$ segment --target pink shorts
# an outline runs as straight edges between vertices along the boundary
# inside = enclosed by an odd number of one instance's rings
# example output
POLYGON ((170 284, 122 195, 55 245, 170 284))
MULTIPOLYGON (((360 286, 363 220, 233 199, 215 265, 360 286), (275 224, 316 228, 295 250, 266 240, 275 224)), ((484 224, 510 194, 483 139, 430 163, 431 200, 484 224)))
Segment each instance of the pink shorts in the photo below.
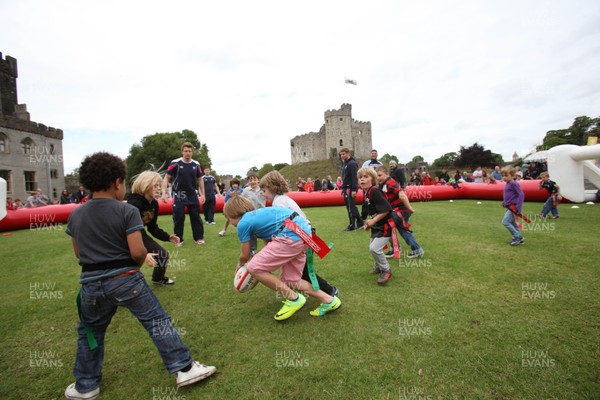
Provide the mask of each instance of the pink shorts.
POLYGON ((257 272, 265 272, 272 273, 281 267, 280 280, 287 284, 296 284, 300 282, 305 264, 306 257, 305 252, 308 247, 302 240, 295 242, 291 238, 278 237, 273 237, 273 240, 269 243, 251 259, 247 266, 248 270, 252 273, 257 272))

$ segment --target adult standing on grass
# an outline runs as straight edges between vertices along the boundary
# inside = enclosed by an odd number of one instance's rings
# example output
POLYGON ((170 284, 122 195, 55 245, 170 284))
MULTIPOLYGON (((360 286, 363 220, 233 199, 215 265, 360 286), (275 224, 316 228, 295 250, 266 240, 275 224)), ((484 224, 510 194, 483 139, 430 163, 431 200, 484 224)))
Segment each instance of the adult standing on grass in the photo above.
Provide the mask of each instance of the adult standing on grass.
POLYGON ((140 232, 144 227, 139 211, 131 205, 123 202, 126 191, 125 183, 126 173, 125 163, 119 157, 101 151, 85 158, 79 169, 81 182, 93 193, 93 199, 73 211, 68 219, 66 233, 71 236, 74 252, 82 268, 80 278, 81 288, 78 297, 78 309, 80 317, 76 357, 73 371, 76 381, 65 389, 65 397, 69 399, 95 399, 99 396, 104 360, 104 338, 108 327, 119 306, 127 308, 140 322, 147 331, 160 354, 165 366, 170 373, 175 373, 178 387, 189 385, 210 376, 216 371, 215 367, 201 364, 193 360, 189 348, 183 344, 177 329, 173 325, 170 315, 164 310, 139 270, 148 255, 140 232))
POLYGON ((199 162, 192 159, 193 151, 193 146, 190 142, 186 142, 181 146, 182 156, 183 157, 173 160, 168 168, 163 180, 162 193, 162 199, 166 204, 167 194, 167 189, 170 179, 173 179, 172 187, 173 207, 174 232, 180 239, 178 246, 182 245, 184 240, 183 236, 185 219, 185 208, 187 208, 190 217, 190 221, 192 229, 193 239, 198 245, 204 244, 204 229, 200 214, 200 205, 199 200, 203 204, 205 201, 205 191, 203 177, 203 171, 199 162))
POLYGON ((204 183, 205 195, 205 201, 203 205, 204 210, 205 222, 210 225, 215 225, 214 217, 216 205, 216 198, 220 193, 219 188, 214 177, 210 175, 211 171, 210 167, 206 167, 204 170, 204 175, 202 179, 204 183))
POLYGON ((350 155, 350 151, 347 147, 340 150, 340 156, 343 162, 342 169, 342 180, 341 193, 344 197, 344 200, 348 215, 349 221, 349 225, 343 230, 347 232, 352 231, 363 226, 364 222, 356 206, 356 196, 358 188, 358 180, 357 176, 358 168, 358 164, 354 158, 350 155))

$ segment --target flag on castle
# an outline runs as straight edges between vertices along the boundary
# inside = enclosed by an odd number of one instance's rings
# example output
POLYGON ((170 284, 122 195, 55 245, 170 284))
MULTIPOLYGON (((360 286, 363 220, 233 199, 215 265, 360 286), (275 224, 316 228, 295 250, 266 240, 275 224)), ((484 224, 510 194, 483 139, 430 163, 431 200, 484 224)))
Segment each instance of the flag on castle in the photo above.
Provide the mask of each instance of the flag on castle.
POLYGON ((349 79, 345 79, 345 84, 348 84, 357 85, 357 81, 355 80, 349 79))

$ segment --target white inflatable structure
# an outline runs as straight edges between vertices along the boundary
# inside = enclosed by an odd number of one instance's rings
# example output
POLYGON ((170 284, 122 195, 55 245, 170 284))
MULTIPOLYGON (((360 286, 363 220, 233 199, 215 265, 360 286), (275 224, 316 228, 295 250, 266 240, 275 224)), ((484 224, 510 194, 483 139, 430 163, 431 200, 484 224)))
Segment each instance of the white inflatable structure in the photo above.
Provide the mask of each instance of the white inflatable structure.
POLYGON ((7 188, 7 181, 2 178, 0 178, 0 220, 1 220, 6 216, 7 212, 6 208, 7 188))
POLYGON ((586 191, 584 185, 584 178, 587 178, 596 188, 600 188, 600 169, 591 160, 600 160, 600 144, 589 146, 562 145, 551 148, 547 152, 547 161, 549 177, 559 185, 562 196, 571 201, 576 203, 580 203, 595 200, 595 194, 597 190, 590 190, 586 191))

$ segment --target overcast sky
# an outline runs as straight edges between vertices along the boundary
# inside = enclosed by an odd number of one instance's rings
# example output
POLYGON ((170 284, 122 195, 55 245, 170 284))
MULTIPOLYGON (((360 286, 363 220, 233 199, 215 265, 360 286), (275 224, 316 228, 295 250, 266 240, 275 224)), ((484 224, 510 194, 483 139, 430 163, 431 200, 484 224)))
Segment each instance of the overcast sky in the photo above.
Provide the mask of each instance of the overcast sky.
POLYGON ((266 163, 291 163, 290 140, 297 135, 319 130, 324 122, 324 112, 351 102, 354 119, 372 122, 373 144, 380 154, 391 153, 404 163, 421 154, 430 163, 440 156, 476 142, 510 160, 515 151, 522 156, 541 143, 547 130, 568 128, 577 116, 598 117, 600 108, 600 2, 596 0, 486 1, 391 1, 283 0, 165 1, 3 0, 1 6, 0 52, 18 59, 18 101, 27 105, 33 121, 63 129, 65 173, 77 167, 85 155, 103 149, 126 158, 130 147, 146 135, 190 129, 197 133, 201 142, 207 144, 214 167, 220 174, 244 174, 251 166, 261 167, 266 163), (345 78, 357 80, 358 86, 344 84, 345 78))

